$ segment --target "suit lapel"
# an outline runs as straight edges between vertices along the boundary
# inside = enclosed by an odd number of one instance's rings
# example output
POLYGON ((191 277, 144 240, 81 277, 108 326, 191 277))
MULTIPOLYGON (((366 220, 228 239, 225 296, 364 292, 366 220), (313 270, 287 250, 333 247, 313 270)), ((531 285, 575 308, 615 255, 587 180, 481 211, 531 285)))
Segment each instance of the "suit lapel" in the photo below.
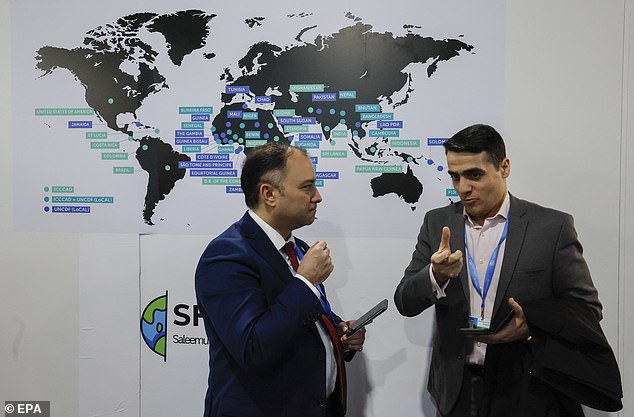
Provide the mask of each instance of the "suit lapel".
POLYGON ((525 216, 526 210, 521 201, 511 195, 510 198, 510 205, 509 222, 507 235, 500 275, 493 311, 493 318, 498 313, 501 304, 507 300, 506 292, 512 279, 519 255, 521 252, 525 237, 528 221, 525 216))
POLYGON ((275 248, 272 242, 261 228, 251 217, 247 211, 240 221, 242 234, 249 242, 254 251, 266 261, 274 271, 276 276, 283 282, 287 282, 293 277, 287 264, 279 252, 278 248, 275 248))

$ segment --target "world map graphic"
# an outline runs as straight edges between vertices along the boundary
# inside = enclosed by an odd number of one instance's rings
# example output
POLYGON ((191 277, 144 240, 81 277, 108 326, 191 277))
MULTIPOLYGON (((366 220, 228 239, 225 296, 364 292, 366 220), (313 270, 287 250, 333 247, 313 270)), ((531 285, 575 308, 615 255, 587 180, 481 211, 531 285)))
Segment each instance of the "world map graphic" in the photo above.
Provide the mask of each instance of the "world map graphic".
MULTIPOLYGON (((224 84, 224 91, 209 91, 221 105, 218 109, 207 106, 181 108, 181 113, 190 116, 190 123, 168 135, 141 119, 139 114, 146 101, 170 89, 170 73, 194 54, 201 53, 206 61, 218 60, 213 45, 221 42, 222 34, 214 32, 214 23, 223 19, 223 15, 200 10, 185 10, 167 14, 145 12, 128 15, 88 31, 80 46, 69 48, 44 45, 35 52, 36 66, 43 78, 58 70, 68 70, 85 91, 85 102, 108 129, 128 136, 136 148, 134 155, 141 169, 147 173, 142 220, 147 225, 154 225, 156 207, 170 195, 180 182, 192 177, 227 185, 227 192, 239 192, 239 168, 228 156, 247 155, 253 147, 269 142, 287 142, 319 153, 313 158, 317 172, 322 159, 330 157, 355 160, 358 172, 377 173, 368 180, 374 198, 395 194, 414 211, 424 191, 424 181, 415 174, 412 166, 432 163, 424 154, 425 142, 407 146, 399 137, 399 131, 407 121, 394 119, 394 111, 408 103, 414 93, 412 64, 426 64, 426 77, 433 77, 444 63, 466 53, 474 54, 474 47, 458 39, 435 39, 414 32, 412 25, 403 25, 404 35, 375 31, 372 26, 351 13, 345 14, 349 24, 332 33, 321 34, 316 26, 306 26, 285 44, 264 39, 249 45, 236 63, 227 63, 213 76, 224 84), (328 151, 323 145, 345 142, 347 151, 328 151), (154 43, 162 38, 162 46, 154 43)), ((268 22, 266 16, 249 16, 239 22, 248 30, 255 30, 268 22)), ((301 19, 305 15, 289 14, 288 19, 301 19)))

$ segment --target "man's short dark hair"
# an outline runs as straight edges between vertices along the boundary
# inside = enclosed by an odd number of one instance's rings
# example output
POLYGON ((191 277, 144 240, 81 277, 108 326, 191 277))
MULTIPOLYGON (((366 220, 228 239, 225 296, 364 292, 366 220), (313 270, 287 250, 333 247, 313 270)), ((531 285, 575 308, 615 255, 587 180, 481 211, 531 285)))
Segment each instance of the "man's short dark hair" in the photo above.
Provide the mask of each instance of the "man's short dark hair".
POLYGON ((459 153, 463 152, 476 153, 486 152, 490 162, 499 169, 501 162, 506 158, 505 144, 502 137, 493 127, 483 124, 476 124, 465 128, 455 134, 444 143, 445 153, 449 151, 459 153))
POLYGON ((241 186, 245 196, 245 202, 248 208, 253 208, 257 207, 259 200, 259 188, 262 183, 266 182, 271 184, 281 190, 284 178, 287 160, 292 151, 297 150, 307 156, 306 149, 291 146, 287 143, 270 142, 250 150, 244 162, 241 174, 241 186))

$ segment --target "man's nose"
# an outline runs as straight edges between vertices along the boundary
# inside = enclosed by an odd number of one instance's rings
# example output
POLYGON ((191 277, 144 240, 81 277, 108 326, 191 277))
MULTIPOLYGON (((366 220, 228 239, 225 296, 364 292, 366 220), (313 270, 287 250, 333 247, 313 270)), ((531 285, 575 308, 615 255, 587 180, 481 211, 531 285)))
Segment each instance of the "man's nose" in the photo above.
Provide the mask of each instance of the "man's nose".
POLYGON ((313 201, 316 203, 320 203, 322 200, 321 194, 320 194, 318 189, 316 187, 315 189, 315 193, 313 197, 313 201))
POLYGON ((459 195, 465 194, 471 191, 471 186, 470 182, 464 179, 459 179, 454 185, 454 186, 456 190, 459 195))

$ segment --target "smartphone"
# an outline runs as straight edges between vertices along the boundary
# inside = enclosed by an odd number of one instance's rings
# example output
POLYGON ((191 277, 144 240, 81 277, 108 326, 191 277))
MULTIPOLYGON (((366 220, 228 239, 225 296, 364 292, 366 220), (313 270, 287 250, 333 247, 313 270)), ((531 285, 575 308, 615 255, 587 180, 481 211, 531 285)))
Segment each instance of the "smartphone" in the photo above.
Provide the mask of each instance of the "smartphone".
POLYGON ((363 315, 351 325, 346 333, 346 336, 351 336, 362 328, 369 324, 379 315, 383 313, 387 309, 388 305, 388 300, 384 299, 371 309, 363 315))
POLYGON ((469 335, 485 335, 492 334, 497 332, 511 320, 514 315, 514 311, 511 309, 501 322, 493 329, 470 327, 456 329, 460 334, 469 335))

